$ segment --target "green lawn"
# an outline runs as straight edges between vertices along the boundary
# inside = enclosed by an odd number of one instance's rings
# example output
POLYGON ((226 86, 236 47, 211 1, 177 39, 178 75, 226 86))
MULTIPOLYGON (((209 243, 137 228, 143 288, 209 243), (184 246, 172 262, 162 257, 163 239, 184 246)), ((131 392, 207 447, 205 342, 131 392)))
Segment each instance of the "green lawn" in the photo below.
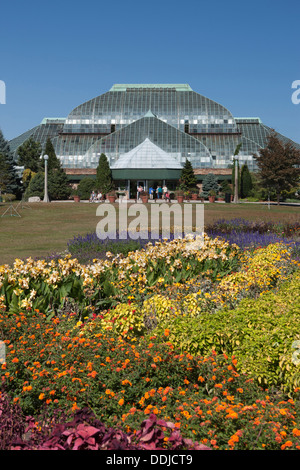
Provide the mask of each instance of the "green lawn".
MULTIPOLYGON (((1 217, 7 208, 8 204, 0 204, 0 264, 11 264, 15 258, 38 257, 44 257, 53 252, 66 250, 68 241, 78 234, 83 235, 89 232, 94 232, 100 219, 96 215, 97 204, 53 202, 49 204, 39 203, 31 203, 29 208, 18 209, 20 217, 6 215, 5 217, 1 217)), ((206 224, 222 218, 230 219, 238 217, 251 220, 271 220, 275 222, 292 221, 300 220, 300 206, 271 206, 270 210, 266 205, 250 204, 216 204, 205 204, 204 220, 206 224)))

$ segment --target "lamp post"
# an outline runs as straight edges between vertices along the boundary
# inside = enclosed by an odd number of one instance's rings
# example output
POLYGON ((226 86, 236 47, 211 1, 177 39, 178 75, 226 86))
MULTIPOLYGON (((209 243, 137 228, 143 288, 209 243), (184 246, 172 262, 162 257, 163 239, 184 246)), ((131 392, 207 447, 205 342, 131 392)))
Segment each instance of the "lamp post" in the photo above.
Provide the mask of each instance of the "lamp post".
POLYGON ((49 203, 48 190, 48 155, 44 155, 43 157, 45 161, 45 172, 44 189, 44 197, 43 202, 49 203))

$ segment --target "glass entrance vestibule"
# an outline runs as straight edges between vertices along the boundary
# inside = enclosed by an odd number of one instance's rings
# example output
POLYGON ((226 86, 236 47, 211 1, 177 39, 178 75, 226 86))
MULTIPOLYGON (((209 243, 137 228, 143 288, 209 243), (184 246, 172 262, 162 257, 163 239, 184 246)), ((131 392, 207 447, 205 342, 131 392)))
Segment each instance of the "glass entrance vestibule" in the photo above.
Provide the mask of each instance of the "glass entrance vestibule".
POLYGON ((112 177, 114 182, 115 188, 126 192, 127 197, 130 199, 137 199, 138 187, 141 186, 143 190, 148 192, 151 187, 156 191, 159 186, 162 187, 166 186, 168 190, 173 191, 178 187, 181 174, 181 170, 177 169, 166 169, 163 168, 159 169, 112 169, 112 177))
POLYGON ((149 195, 151 199, 157 199, 161 197, 158 189, 166 187, 170 191, 174 191, 178 185, 178 181, 162 179, 130 179, 124 180, 115 181, 115 186, 118 191, 124 191, 129 199, 139 199, 139 187, 142 191, 146 191, 149 195), (151 197, 150 190, 151 190, 153 197, 151 197))

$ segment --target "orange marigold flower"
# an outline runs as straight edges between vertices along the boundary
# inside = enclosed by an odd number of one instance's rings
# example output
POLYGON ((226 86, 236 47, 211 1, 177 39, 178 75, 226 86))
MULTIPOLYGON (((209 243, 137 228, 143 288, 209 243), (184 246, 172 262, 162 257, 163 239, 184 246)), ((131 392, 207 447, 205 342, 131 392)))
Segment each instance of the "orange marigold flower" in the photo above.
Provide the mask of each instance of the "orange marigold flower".
POLYGON ((293 432, 293 435, 298 436, 300 436, 300 430, 296 428, 294 428, 292 432, 293 432))
POLYGON ((43 394, 42 392, 39 396, 39 400, 43 400, 45 396, 44 392, 43 394))
POLYGON ((20 360, 16 357, 11 361, 14 363, 18 363, 19 361, 20 360))
POLYGON ((118 403, 121 407, 124 403, 124 399, 123 398, 119 400, 118 403))
POLYGON ((282 451, 283 450, 287 447, 290 447, 294 444, 290 441, 286 441, 281 447, 282 451))

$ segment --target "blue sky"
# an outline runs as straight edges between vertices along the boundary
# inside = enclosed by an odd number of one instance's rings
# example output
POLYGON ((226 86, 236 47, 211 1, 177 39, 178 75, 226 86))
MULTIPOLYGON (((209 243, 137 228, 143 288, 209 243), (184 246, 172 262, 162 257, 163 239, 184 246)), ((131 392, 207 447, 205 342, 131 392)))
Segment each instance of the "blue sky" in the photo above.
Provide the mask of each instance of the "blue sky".
POLYGON ((6 104, 0 104, 0 126, 6 139, 11 139, 40 123, 44 117, 66 117, 73 108, 83 102, 109 90, 114 83, 188 83, 193 90, 223 104, 237 117, 259 117, 266 124, 300 144, 300 106, 292 103, 292 82, 300 79, 299 19, 300 7, 299 0, 273 1, 268 0, 234 1, 201 1, 154 0, 146 2, 134 0, 120 1, 75 1, 28 2, 12 0, 1 6, 1 27, 0 31, 1 51, 0 79, 6 83, 6 104))

